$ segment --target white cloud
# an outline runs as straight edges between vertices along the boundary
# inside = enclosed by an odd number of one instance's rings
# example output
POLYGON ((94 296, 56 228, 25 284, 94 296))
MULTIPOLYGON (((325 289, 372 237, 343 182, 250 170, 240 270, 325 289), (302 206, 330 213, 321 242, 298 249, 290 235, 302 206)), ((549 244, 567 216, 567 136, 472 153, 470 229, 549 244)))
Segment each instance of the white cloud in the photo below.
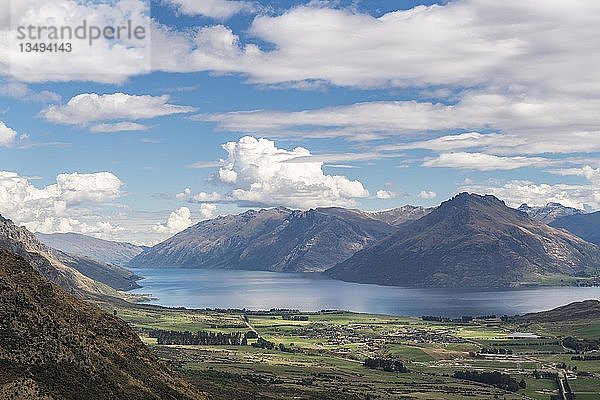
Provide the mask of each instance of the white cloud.
POLYGON ((401 144, 383 146, 381 150, 427 149, 443 151, 478 148, 504 154, 531 154, 600 151, 600 116, 594 110, 600 109, 600 101, 580 99, 569 101, 565 99, 553 99, 471 92, 464 95, 457 104, 450 105, 411 101, 394 101, 359 103, 351 105, 293 112, 267 111, 246 111, 192 116, 196 120, 217 122, 222 129, 243 132, 266 132, 273 136, 318 137, 343 137, 355 140, 358 134, 360 141, 383 137, 403 137, 411 140, 401 144), (469 132, 449 135, 428 140, 415 140, 415 133, 426 133, 430 135, 449 130, 473 130, 469 132), (494 129, 496 133, 483 134, 476 131, 494 129))
POLYGON ((226 165, 220 168, 218 175, 220 181, 234 187, 231 195, 236 201, 274 205, 283 205, 304 208, 328 205, 348 205, 355 204, 355 198, 365 197, 369 194, 359 181, 351 181, 342 176, 325 175, 322 170, 323 162, 307 160, 303 162, 293 163, 286 163, 287 160, 299 157, 310 157, 310 152, 306 149, 298 147, 291 151, 276 148, 274 142, 264 139, 256 139, 252 137, 244 137, 238 142, 229 142, 223 146, 229 155, 226 161, 226 165))
POLYGON ((90 127, 90 132, 101 133, 107 133, 127 131, 141 131, 149 129, 145 125, 133 122, 121 122, 117 123, 106 123, 94 125, 90 127))
POLYGON ((202 203, 209 202, 214 202, 219 201, 223 199, 222 195, 216 192, 209 193, 205 192, 201 192, 192 196, 191 200, 194 202, 202 203))
POLYGON ((57 93, 45 90, 39 91, 35 91, 25 84, 16 82, 11 82, 9 83, 0 84, 0 95, 26 101, 47 103, 52 102, 56 102, 61 100, 61 96, 57 93))
POLYGON ((196 194, 194 194, 190 188, 186 188, 183 192, 176 194, 176 199, 186 201, 192 203, 206 203, 217 202, 223 199, 222 195, 216 192, 209 193, 205 192, 201 192, 196 194))
POLYGON ((7 126, 6 126, 4 122, 0 121, 0 147, 8 147, 12 145, 14 143, 17 136, 17 132, 7 126))
POLYGON ((390 199, 396 197, 395 193, 385 190, 378 190, 376 193, 376 197, 379 199, 390 199))
POLYGON ((483 171, 498 170, 509 170, 526 167, 543 167, 551 165, 555 163, 555 161, 539 157, 502 157, 480 153, 475 153, 457 152, 455 153, 444 153, 433 159, 426 160, 422 165, 426 167, 441 167, 465 169, 479 170, 483 171))
POLYGON ((51 232, 63 232, 72 231, 90 234, 105 234, 119 232, 122 228, 113 225, 100 215, 103 206, 122 195, 122 182, 113 174, 106 172, 90 174, 61 174, 56 177, 56 183, 39 188, 35 187, 27 177, 22 177, 13 172, 0 171, 0 212, 4 217, 12 219, 17 224, 24 225, 32 231, 51 232))
POLYGON ((93 202, 100 203, 112 200, 120 196, 123 183, 114 174, 107 172, 98 172, 100 173, 86 174, 75 173, 58 175, 56 179, 56 187, 64 200, 71 204, 86 202, 93 202))
MULTIPOLYGON (((600 88, 599 54, 596 41, 598 30, 596 17, 600 12, 600 3, 586 0, 572 0, 568 7, 555 0, 531 2, 507 0, 491 5, 485 0, 457 0, 441 5, 423 6, 387 13, 379 17, 359 13, 353 9, 333 9, 321 6, 296 6, 281 15, 260 15, 254 19, 249 29, 249 36, 269 45, 263 49, 239 39, 230 29, 216 26, 202 29, 195 35, 152 22, 143 1, 135 0, 118 0, 111 6, 71 0, 22 0, 12 12, 25 25, 33 22, 36 26, 52 18, 56 24, 79 25, 83 16, 100 27, 112 20, 120 22, 132 16, 134 23, 148 26, 153 41, 116 43, 104 41, 94 46, 77 46, 81 51, 68 57, 20 56, 12 40, 1 41, 7 45, 0 47, 0 58, 6 74, 15 74, 23 80, 93 80, 105 82, 120 82, 129 77, 150 72, 150 63, 154 70, 173 72, 209 71, 244 74, 255 83, 309 86, 325 83, 357 87, 439 87, 440 94, 448 87, 508 88, 515 93, 530 93, 541 98, 550 93, 565 95, 575 99, 595 98, 600 88), (10 71, 9 60, 19 68, 10 71), (151 49, 154 58, 146 64, 151 49)), ((183 12, 226 17, 248 3, 221 0, 168 0, 183 12)), ((6 8, 2 19, 9 21, 6 8)))
POLYGON ((155 225, 152 229, 154 232, 172 234, 177 233, 191 226, 192 224, 191 217, 191 213, 188 207, 182 207, 172 212, 171 212, 165 224, 159 224, 155 225))
POLYGON ((216 214, 217 207, 215 204, 205 203, 200 206, 200 214, 202 219, 204 220, 213 218, 216 214))
POLYGON ((506 201, 510 206, 517 207, 525 202, 531 206, 542 206, 550 202, 556 202, 571 207, 589 210, 600 210, 600 168, 596 169, 589 166, 585 167, 559 170, 549 172, 555 173, 566 176, 570 175, 586 177, 590 184, 567 184, 563 183, 555 184, 538 183, 522 180, 513 180, 503 183, 493 181, 483 184, 470 184, 463 186, 460 190, 494 195, 506 201))
MULTIPOLYGON (((272 50, 246 49, 240 40, 223 40, 220 53, 208 48, 191 48, 186 59, 190 68, 223 72, 238 72, 248 75, 251 81, 264 84, 299 82, 308 83, 325 81, 336 85, 365 87, 382 86, 454 86, 487 87, 526 86, 537 91, 553 91, 589 96, 598 90, 599 84, 586 84, 600 81, 596 66, 600 58, 596 46, 597 21, 593 17, 600 13, 600 5, 584 0, 575 0, 566 7, 556 0, 547 0, 531 3, 515 0, 500 1, 491 8, 486 0, 458 0, 442 5, 422 6, 407 10, 387 13, 377 18, 350 10, 306 6, 294 7, 282 15, 263 15, 255 18, 249 31, 252 35, 270 44, 272 50), (575 69, 581 74, 572 74, 575 69)), ((222 31, 223 39, 232 34, 222 31)))
POLYGON ((574 168, 553 170, 547 171, 554 174, 564 176, 583 176, 595 185, 599 187, 600 191, 600 168, 594 168, 589 165, 587 165, 581 168, 574 168))
POLYGON ((185 188, 183 192, 176 194, 175 196, 177 200, 186 200, 192 197, 192 190, 189 188, 185 188))
POLYGON ((217 19, 226 19, 241 12, 251 12, 254 8, 251 2, 245 1, 223 0, 165 0, 174 6, 182 13, 188 15, 200 15, 217 19))
MULTIPOLYGON (((181 106, 169 104, 169 96, 130 95, 121 93, 99 95, 95 93, 84 93, 71 98, 66 105, 53 105, 44 109, 40 114, 47 120, 55 123, 75 125, 85 125, 91 122, 120 120, 118 119, 135 120, 145 119, 181 113, 188 113, 194 111, 194 107, 181 106)), ((137 127, 126 122, 126 125, 113 125, 112 127, 128 128, 137 127)))
MULTIPOLYGON (((220 168, 214 177, 215 181, 230 187, 230 191, 225 194, 214 192, 204 192, 194 193, 190 187, 175 195, 176 199, 193 203, 213 203, 224 202, 244 205, 283 206, 298 208, 307 208, 325 206, 352 206, 357 204, 357 199, 370 196, 368 192, 359 181, 353 181, 343 176, 327 175, 323 172, 324 162, 334 160, 359 160, 376 158, 371 154, 344 154, 312 155, 309 150, 299 147, 289 150, 277 148, 273 141, 246 136, 235 142, 230 142, 221 146, 228 152, 228 157, 217 164, 220 168)), ((384 195, 380 190, 379 196, 384 195)), ((392 192, 385 192, 392 196, 392 192)))
MULTIPOLYGON (((305 208, 324 206, 348 206, 356 204, 356 199, 366 197, 370 194, 359 181, 353 181, 343 176, 324 174, 322 160, 312 160, 309 150, 299 147, 290 151, 276 147, 273 141, 246 136, 235 142, 230 142, 222 145, 229 155, 215 177, 218 181, 233 188, 223 199, 242 204, 281 205, 290 207, 305 208), (290 163, 286 161, 303 157, 301 162, 290 163)), ((204 201, 211 201, 210 197, 204 196, 204 201)))
MULTIPOLYGON (((314 162, 318 161, 326 163, 348 161, 365 161, 386 158, 395 158, 402 155, 395 153, 390 153, 370 152, 364 151, 359 153, 344 153, 322 154, 296 157, 285 161, 287 163, 302 163, 306 161, 314 162)), ((329 163, 328 166, 332 166, 329 163)))
POLYGON ((201 169, 205 169, 210 168, 219 167, 223 165, 223 161, 199 161, 194 163, 189 166, 190 168, 201 169))
POLYGON ((418 195, 418 197, 425 200, 429 200, 434 199, 437 197, 437 193, 433 191, 428 191, 422 190, 418 195))
POLYGON ((152 22, 149 13, 149 2, 141 0, 116 0, 85 2, 74 0, 20 0, 11 2, 10 7, 3 7, 0 11, 0 71, 14 80, 25 82, 68 81, 76 80, 115 83, 123 82, 129 77, 151 72, 151 38, 152 22), (28 42, 17 38, 17 29, 10 30, 10 22, 14 29, 18 26, 68 26, 73 30, 82 24, 85 19, 87 26, 108 27, 126 26, 129 20, 133 27, 143 27, 145 30, 144 39, 125 37, 115 40, 100 39, 89 45, 88 39, 67 38, 63 41, 71 43, 72 51, 68 53, 53 53, 41 52, 21 53, 18 44, 28 42))

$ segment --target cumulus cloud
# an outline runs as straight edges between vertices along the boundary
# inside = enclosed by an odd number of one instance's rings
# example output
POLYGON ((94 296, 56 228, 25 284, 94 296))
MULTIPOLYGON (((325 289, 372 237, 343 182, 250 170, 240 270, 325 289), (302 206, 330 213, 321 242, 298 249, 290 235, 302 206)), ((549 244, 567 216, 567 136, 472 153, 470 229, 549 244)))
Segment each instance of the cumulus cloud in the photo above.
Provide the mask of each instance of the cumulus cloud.
POLYGON ((191 198, 192 194, 192 190, 189 188, 185 188, 183 192, 176 194, 175 196, 177 200, 188 200, 191 198))
POLYGON ((214 176, 214 181, 229 187, 229 191, 225 194, 206 192, 193 193, 192 189, 188 188, 176 195, 176 199, 194 203, 213 203, 218 202, 235 203, 240 205, 283 206, 302 209, 325 206, 353 206, 357 204, 357 199, 368 197, 369 193, 359 181, 351 180, 344 176, 325 174, 323 170, 324 162, 323 157, 312 155, 309 150, 299 147, 289 150, 277 148, 274 141, 247 136, 242 138, 237 142, 228 142, 222 146, 229 156, 218 164, 220 168, 214 176))
POLYGON ((223 199, 223 195, 216 192, 209 193, 205 192, 201 192, 194 194, 190 188, 185 188, 183 192, 176 194, 175 199, 185 201, 192 203, 208 203, 215 202, 219 201, 223 199))
MULTIPOLYGON (((130 95, 121 93, 99 95, 95 93, 84 93, 71 98, 66 105, 53 105, 44 109, 41 114, 46 120, 56 123, 74 125, 85 125, 92 122, 103 121, 110 121, 122 119, 129 120, 137 120, 182 113, 188 113, 194 111, 194 107, 181 106, 169 104, 169 96, 130 95)), ((128 130, 142 127, 128 123, 117 125, 103 125, 109 130, 113 128, 128 130)))
MULTIPOLYGON (((599 89, 597 84, 585 85, 580 82, 599 82, 598 72, 592 67, 600 61, 595 40, 596 20, 589 17, 600 13, 600 5, 584 0, 571 1, 569 8, 553 0, 530 3, 514 0, 503 1, 491 7, 486 0, 458 0, 442 5, 422 6, 407 10, 391 12, 375 17, 350 10, 308 6, 293 8, 281 15, 262 15, 255 18, 250 28, 251 35, 271 44, 269 50, 254 49, 248 53, 240 40, 226 40, 227 49, 209 60, 203 56, 212 52, 203 48, 191 49, 189 60, 190 68, 245 73, 254 82, 266 84, 292 82, 328 82, 336 85, 367 87, 396 86, 504 86, 515 84, 532 87, 540 91, 559 91, 589 95, 599 89), (584 76, 571 73, 575 69, 584 76), (540 68, 541 64, 553 68, 540 68)), ((231 35, 223 31, 223 38, 231 35)))
POLYGON ((151 229, 155 232, 159 233, 174 234, 179 232, 191 226, 192 224, 191 217, 191 213, 188 207, 182 207, 172 212, 171 212, 165 224, 157 224, 151 229))
POLYGON ((0 147, 8 147, 12 145, 14 143, 17 136, 17 132, 14 130, 8 127, 4 122, 0 121, 0 147))
MULTIPOLYGON (((600 60, 596 45, 597 20, 592 17, 600 14, 600 4, 585 0, 572 0, 567 8, 558 1, 544 0, 533 3, 514 0, 499 1, 491 7, 487 0, 462 0, 392 12, 376 17, 346 9, 336 9, 313 5, 295 7, 280 15, 260 15, 253 20, 248 32, 260 43, 269 43, 263 48, 243 41, 227 27, 208 27, 194 35, 152 21, 144 2, 138 0, 116 1, 111 6, 71 0, 23 0, 13 11, 13 16, 24 25, 42 23, 51 17, 59 25, 77 25, 85 15, 93 23, 102 27, 108 20, 121 22, 128 18, 148 27, 153 41, 125 43, 102 42, 91 49, 81 46, 81 52, 67 58, 38 56, 23 59, 11 45, 0 48, 6 74, 20 72, 21 79, 38 80, 91 79, 106 82, 114 82, 154 70, 173 72, 209 71, 244 74, 253 82, 263 84, 293 84, 304 86, 324 82, 336 85, 359 87, 424 87, 428 85, 439 87, 512 87, 518 92, 559 93, 578 98, 594 98, 600 86, 600 73, 596 67, 600 60), (16 72, 6 67, 13 57, 18 64, 16 72), (144 62, 150 54, 156 55, 150 64, 144 62)), ((216 0, 167 0, 184 13, 225 17, 246 7, 247 2, 216 0)))
POLYGON ((114 225, 100 217, 97 213, 102 206, 121 196, 123 183, 113 174, 106 172, 87 174, 72 173, 68 174, 61 174, 56 177, 56 183, 39 188, 33 185, 30 178, 20 176, 14 172, 0 171, 0 212, 4 217, 12 219, 17 224, 24 225, 32 231, 49 232, 67 232, 71 231, 89 234, 106 234, 118 232, 123 228, 114 225))
POLYGON ((217 206, 214 204, 209 203, 205 203, 200 206, 200 214, 202 219, 204 220, 213 218, 216 214, 217 206))
POLYGON ((437 197, 437 193, 433 191, 429 191, 423 190, 418 195, 418 197, 425 200, 429 200, 434 199, 437 197))
POLYGON ((589 165, 587 165, 581 168, 573 168, 553 170, 547 171, 554 174, 564 176, 582 176, 589 180, 592 183, 600 188, 600 168, 594 168, 589 165))
POLYGON ((485 194, 492 194, 506 201, 510 206, 517 207, 521 204, 526 203, 532 206, 542 206, 550 202, 556 202, 567 206, 591 211, 600 209, 600 168, 595 169, 590 166, 578 168, 549 171, 564 176, 581 176, 589 180, 588 184, 572 184, 561 183, 555 184, 539 183, 523 180, 513 180, 506 182, 491 181, 483 184, 466 184, 459 190, 470 191, 485 194))
POLYGON ((167 0, 167 2, 174 6, 182 13, 188 15, 200 15, 217 19, 226 19, 241 12, 248 12, 253 10, 254 8, 251 2, 246 1, 224 0, 204 0, 200 1, 194 0, 167 0))
POLYGON ((10 7, 3 7, 0 11, 0 71, 17 81, 26 82, 69 81, 73 80, 112 83, 124 82, 129 77, 150 72, 152 63, 150 38, 153 24, 151 19, 147 0, 125 0, 85 2, 74 0, 20 0, 11 2, 10 7), (17 31, 10 29, 10 26, 67 26, 74 30, 77 26, 82 26, 84 20, 91 26, 101 27, 110 26, 114 27, 126 26, 130 20, 133 27, 143 27, 146 31, 143 39, 125 36, 114 40, 100 39, 90 46, 87 39, 66 38, 72 45, 72 51, 66 56, 35 52, 23 54, 15 44, 23 41, 17 40, 17 31))
POLYGON ((230 142, 223 145, 228 154, 225 164, 219 169, 216 180, 233 188, 228 196, 235 202, 248 204, 275 205, 302 208, 337 205, 342 206, 355 205, 358 198, 368 197, 369 193, 359 181, 353 181, 343 176, 327 175, 323 172, 323 162, 319 160, 311 160, 309 150, 299 147, 289 150, 277 148, 273 141, 246 136, 235 142, 230 142), (286 161, 303 156, 303 161, 291 163, 286 161))
POLYGON ((378 190, 376 193, 376 197, 379 199, 390 199, 396 197, 395 193, 392 192, 387 190, 378 190))

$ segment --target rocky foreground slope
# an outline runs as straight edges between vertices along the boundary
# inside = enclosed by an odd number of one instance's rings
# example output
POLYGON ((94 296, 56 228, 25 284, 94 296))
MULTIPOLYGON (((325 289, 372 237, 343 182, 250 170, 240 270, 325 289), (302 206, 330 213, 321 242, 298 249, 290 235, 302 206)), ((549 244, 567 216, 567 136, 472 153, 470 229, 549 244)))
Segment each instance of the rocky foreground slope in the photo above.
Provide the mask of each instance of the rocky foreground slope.
POLYGON ((184 381, 174 375, 153 356, 132 330, 125 322, 102 311, 96 306, 77 299, 42 276, 22 257, 0 250, 0 399, 130 399, 134 400, 161 399, 183 400, 188 399, 204 399, 202 395, 193 391, 184 381))

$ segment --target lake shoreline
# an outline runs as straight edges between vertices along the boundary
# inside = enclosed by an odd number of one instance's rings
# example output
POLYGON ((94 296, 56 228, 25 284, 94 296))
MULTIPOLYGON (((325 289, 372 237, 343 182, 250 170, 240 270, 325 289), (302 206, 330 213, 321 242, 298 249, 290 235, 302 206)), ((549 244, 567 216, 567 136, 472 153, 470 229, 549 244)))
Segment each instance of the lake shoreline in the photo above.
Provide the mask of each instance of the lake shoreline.
POLYGON ((600 287, 554 286, 486 289, 428 288, 409 288, 352 283, 326 278, 316 277, 312 274, 296 274, 255 271, 187 269, 159 269, 152 268, 135 270, 146 278, 139 283, 144 286, 132 292, 142 294, 148 294, 155 299, 142 304, 160 305, 168 307, 184 307, 188 309, 239 309, 268 310, 274 308, 294 309, 304 312, 313 312, 321 310, 346 310, 357 313, 418 317, 424 315, 459 317, 466 315, 486 315, 491 313, 499 315, 518 315, 545 310, 576 301, 600 298, 600 287))

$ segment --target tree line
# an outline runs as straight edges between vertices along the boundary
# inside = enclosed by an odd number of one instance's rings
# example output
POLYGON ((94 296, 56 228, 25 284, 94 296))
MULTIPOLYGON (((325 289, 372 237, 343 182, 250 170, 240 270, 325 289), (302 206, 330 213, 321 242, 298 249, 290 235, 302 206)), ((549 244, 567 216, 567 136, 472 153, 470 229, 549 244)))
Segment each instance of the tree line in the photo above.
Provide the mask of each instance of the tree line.
POLYGON ((519 382, 507 374, 496 372, 460 371, 454 371, 454 378, 477 382, 487 384, 507 391, 516 392, 520 389, 524 389, 526 387, 526 383, 524 379, 519 382))
POLYGON ((567 337, 563 339, 563 346, 574 350, 578 352, 585 352, 597 350, 600 350, 600 339, 579 339, 571 337, 567 337))
POLYGON ((482 348, 480 351, 481 354, 494 354, 511 355, 513 354, 513 350, 511 349, 497 348, 482 348))
POLYGON ((403 361, 391 359, 385 358, 380 358, 367 358, 364 362, 365 368, 382 370, 388 372, 393 372, 406 373, 410 371, 404 366, 403 361))

